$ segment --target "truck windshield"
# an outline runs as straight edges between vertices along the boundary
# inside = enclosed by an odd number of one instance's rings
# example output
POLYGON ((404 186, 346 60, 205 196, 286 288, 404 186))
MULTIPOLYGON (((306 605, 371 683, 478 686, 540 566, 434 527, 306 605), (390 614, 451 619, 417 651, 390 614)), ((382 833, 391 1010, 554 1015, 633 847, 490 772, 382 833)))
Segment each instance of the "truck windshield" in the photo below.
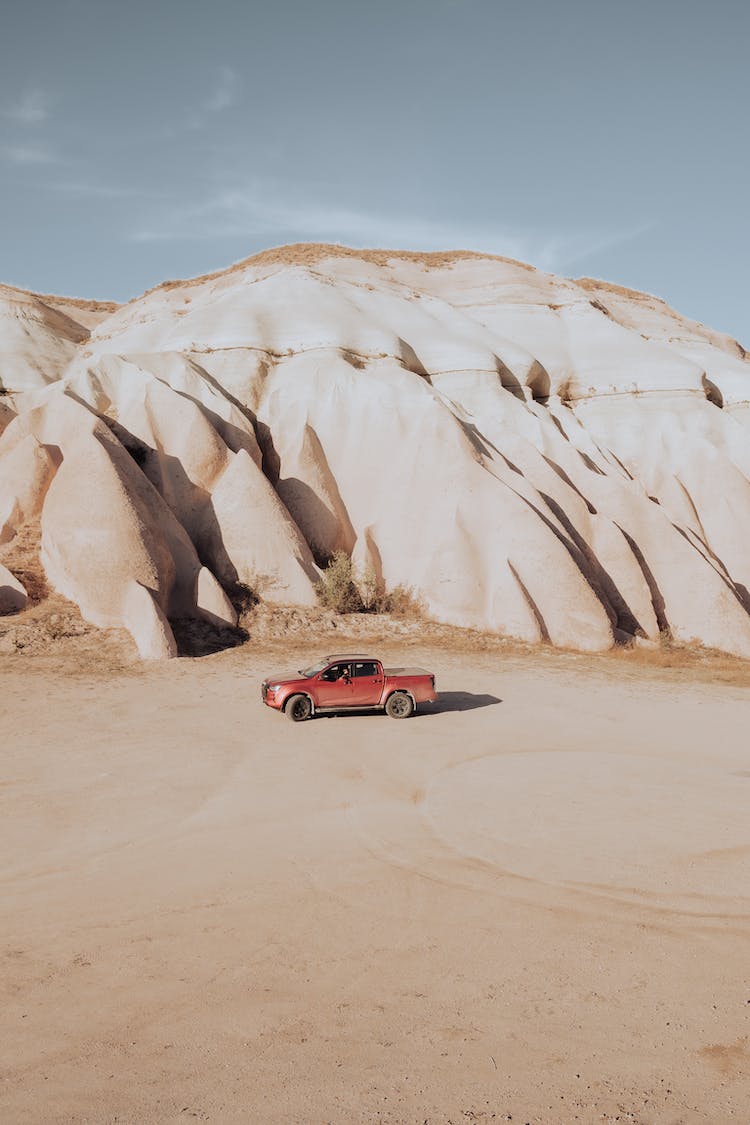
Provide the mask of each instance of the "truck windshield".
POLYGON ((316 675, 328 666, 329 662, 328 660, 323 660, 308 668, 300 670, 300 675, 306 678, 311 678, 316 675))

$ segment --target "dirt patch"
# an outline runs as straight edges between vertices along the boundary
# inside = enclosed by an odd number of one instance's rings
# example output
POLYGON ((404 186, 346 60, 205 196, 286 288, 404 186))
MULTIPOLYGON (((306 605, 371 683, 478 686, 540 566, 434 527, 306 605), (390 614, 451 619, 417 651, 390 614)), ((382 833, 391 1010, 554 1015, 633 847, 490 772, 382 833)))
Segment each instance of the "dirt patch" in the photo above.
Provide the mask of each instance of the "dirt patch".
POLYGON ((0 561, 23 585, 32 606, 44 601, 49 592, 46 578, 39 559, 41 538, 41 523, 36 519, 19 526, 13 538, 0 548, 0 561))
POLYGON ((88 673, 94 668, 109 672, 127 667, 138 658, 133 639, 122 629, 99 629, 84 620, 77 606, 58 594, 52 594, 18 614, 0 617, 0 657, 51 658, 72 673, 88 673))
POLYGON ((746 1074, 750 1073, 750 1051, 748 1047, 748 1038, 744 1037, 730 1044, 713 1044, 703 1047, 699 1052, 702 1059, 715 1068, 723 1075, 733 1077, 742 1073, 746 1074))
MULTIPOLYGON (((219 627, 196 619, 171 620, 180 656, 191 658, 211 656, 233 649, 241 660, 254 653, 283 653, 292 647, 315 653, 327 651, 368 648, 375 650, 397 646, 407 654, 428 647, 448 654, 485 656, 501 660, 532 659, 541 668, 575 669, 578 675, 679 683, 687 681, 750 687, 750 662, 697 646, 683 646, 667 641, 655 648, 617 647, 601 654, 584 654, 547 645, 531 645, 494 634, 429 621, 386 614, 355 613, 342 615, 320 607, 274 606, 261 602, 241 614, 238 628, 219 627)), ((125 667, 138 659, 131 637, 123 630, 100 630, 83 619, 77 607, 56 593, 44 593, 29 609, 18 614, 0 618, 0 655, 49 656, 78 665, 87 652, 98 653, 112 668, 125 667)))

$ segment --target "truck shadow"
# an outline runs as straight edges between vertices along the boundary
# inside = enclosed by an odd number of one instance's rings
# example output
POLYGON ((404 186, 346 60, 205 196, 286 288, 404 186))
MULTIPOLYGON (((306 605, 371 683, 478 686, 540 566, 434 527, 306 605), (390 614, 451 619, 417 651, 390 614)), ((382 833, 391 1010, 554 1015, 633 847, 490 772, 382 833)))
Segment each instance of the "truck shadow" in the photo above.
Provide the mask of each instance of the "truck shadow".
POLYGON ((432 704, 421 704, 417 711, 417 716, 453 712, 465 711, 492 706, 502 703, 501 699, 493 695, 487 694, 476 694, 460 691, 439 692, 437 702, 432 704))
MULTIPOLYGON (((504 701, 490 694, 475 694, 459 691, 457 692, 438 692, 438 700, 434 703, 420 703, 413 717, 420 718, 442 713, 466 711, 500 704, 504 701)), ((319 718, 374 717, 383 717, 383 710, 361 709, 354 709, 320 714, 319 718)))

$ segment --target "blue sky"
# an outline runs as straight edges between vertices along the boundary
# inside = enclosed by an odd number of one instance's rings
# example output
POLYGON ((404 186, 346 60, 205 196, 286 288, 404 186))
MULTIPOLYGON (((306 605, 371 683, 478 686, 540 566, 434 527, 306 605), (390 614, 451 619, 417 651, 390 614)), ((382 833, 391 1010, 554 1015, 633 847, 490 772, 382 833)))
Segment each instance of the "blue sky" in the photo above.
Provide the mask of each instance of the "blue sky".
POLYGON ((266 246, 301 240, 420 249, 468 248, 507 254, 568 276, 593 275, 659 294, 684 313, 731 333, 750 346, 749 224, 750 158, 746 142, 750 91, 750 4, 745 0, 650 0, 516 0, 276 0, 152 1, 29 0, 4 7, 0 59, 0 280, 42 291, 125 300, 161 280, 217 269, 266 246))

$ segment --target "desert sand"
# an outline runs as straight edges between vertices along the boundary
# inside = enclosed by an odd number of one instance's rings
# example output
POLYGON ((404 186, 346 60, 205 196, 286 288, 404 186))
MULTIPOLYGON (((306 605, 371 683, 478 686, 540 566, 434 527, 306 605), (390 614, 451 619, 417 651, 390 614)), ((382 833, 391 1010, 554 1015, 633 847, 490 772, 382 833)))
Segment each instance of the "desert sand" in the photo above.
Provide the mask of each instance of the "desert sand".
POLYGON ((749 680, 740 664, 722 682, 708 669, 647 667, 640 657, 450 650, 423 646, 378 645, 387 660, 418 659, 437 674, 441 704, 403 723, 372 714, 292 724, 259 703, 260 677, 318 655, 309 644, 249 645, 202 659, 149 663, 113 660, 93 649, 86 658, 0 656, 2 960, 0 1119, 14 1125, 157 1125, 180 1122, 430 1125, 508 1121, 546 1125, 591 1122, 685 1125, 747 1121, 750 1092, 749 680))

